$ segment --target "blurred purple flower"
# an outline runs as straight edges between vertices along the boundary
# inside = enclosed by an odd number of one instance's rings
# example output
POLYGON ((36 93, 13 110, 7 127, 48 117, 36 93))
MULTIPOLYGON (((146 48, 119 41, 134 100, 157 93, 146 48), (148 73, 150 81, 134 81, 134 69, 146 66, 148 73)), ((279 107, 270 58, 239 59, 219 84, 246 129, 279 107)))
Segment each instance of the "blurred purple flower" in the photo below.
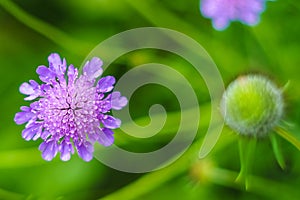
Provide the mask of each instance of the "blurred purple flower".
POLYGON ((229 25, 231 21, 239 21, 243 23, 251 26, 255 25, 259 22, 260 18, 260 14, 264 11, 265 7, 265 0, 201 0, 200 7, 201 12, 203 16, 207 17, 212 19, 213 27, 218 30, 222 30, 226 29, 229 25))
POLYGON ((113 109, 118 110, 123 108, 127 103, 126 97, 121 96, 119 92, 112 92, 115 82, 115 78, 111 76, 101 77, 96 84, 96 80, 102 73, 102 61, 95 57, 88 61, 83 68, 83 74, 79 76, 78 71, 73 65, 67 66, 65 58, 62 60, 58 54, 54 53, 48 57, 49 67, 43 66, 39 66, 36 71, 40 79, 45 83, 39 84, 33 80, 23 83, 20 87, 20 92, 28 96, 24 100, 37 100, 31 103, 29 107, 25 106, 21 106, 21 112, 16 113, 14 120, 17 124, 22 124, 27 123, 24 130, 22 131, 22 135, 25 140, 36 140, 40 138, 44 140, 39 147, 43 158, 48 161, 52 160, 59 151, 61 160, 65 161, 69 160, 74 151, 74 146, 77 151, 79 156, 86 161, 90 161, 93 157, 93 145, 96 141, 105 146, 113 145, 114 139, 112 129, 120 127, 121 121, 108 113, 113 109))

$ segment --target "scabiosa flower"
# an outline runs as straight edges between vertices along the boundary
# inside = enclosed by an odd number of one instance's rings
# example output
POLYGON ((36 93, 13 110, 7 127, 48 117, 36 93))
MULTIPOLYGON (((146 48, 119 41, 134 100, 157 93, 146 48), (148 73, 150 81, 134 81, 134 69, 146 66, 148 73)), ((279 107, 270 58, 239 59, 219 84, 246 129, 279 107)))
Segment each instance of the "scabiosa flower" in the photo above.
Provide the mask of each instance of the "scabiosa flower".
POLYGON ((52 160, 60 151, 60 159, 64 161, 68 161, 76 149, 80 157, 86 161, 90 161, 93 157, 93 145, 96 141, 105 146, 111 145, 114 141, 113 133, 112 129, 120 128, 121 120, 110 115, 111 109, 120 110, 128 103, 126 97, 121 96, 120 92, 110 92, 114 89, 115 78, 112 76, 101 77, 97 83, 96 79, 102 75, 102 61, 96 57, 93 58, 84 65, 82 74, 78 75, 78 70, 72 65, 67 66, 66 60, 60 58, 59 54, 53 53, 48 57, 49 67, 43 66, 39 66, 36 71, 40 79, 44 83, 40 84, 33 80, 23 83, 20 87, 20 92, 28 96, 24 99, 28 101, 36 100, 28 106, 21 106, 21 112, 15 114, 14 121, 18 124, 22 124, 27 123, 22 133, 22 137, 26 140, 36 140, 40 138, 44 141, 40 144, 39 149, 42 153, 42 157, 48 161, 52 160))
POLYGON ((200 6, 200 10, 203 15, 204 16, 212 19, 213 27, 218 30, 222 30, 226 29, 229 25, 231 21, 239 21, 243 23, 251 26, 255 25, 259 22, 260 18, 260 14, 264 11, 265 7, 265 0, 201 0, 200 6))
POLYGON ((220 108, 226 124, 238 133, 252 137, 264 137, 279 123, 283 115, 284 106, 282 94, 282 90, 279 88, 272 82, 264 76, 251 74, 246 76, 241 76, 230 84, 224 93, 222 99, 220 108))
POLYGON ((261 75, 254 74, 250 74, 239 77, 231 83, 229 85, 223 95, 220 105, 221 112, 225 122, 233 131, 243 136, 248 136, 239 138, 239 149, 241 165, 239 176, 237 177, 237 181, 243 181, 247 189, 249 186, 249 169, 251 168, 257 139, 260 138, 264 138, 268 136, 271 140, 276 159, 281 167, 284 168, 285 164, 279 147, 277 144, 277 139, 273 133, 279 126, 280 121, 282 121, 284 109, 284 105, 282 89, 277 87, 271 80, 261 75))

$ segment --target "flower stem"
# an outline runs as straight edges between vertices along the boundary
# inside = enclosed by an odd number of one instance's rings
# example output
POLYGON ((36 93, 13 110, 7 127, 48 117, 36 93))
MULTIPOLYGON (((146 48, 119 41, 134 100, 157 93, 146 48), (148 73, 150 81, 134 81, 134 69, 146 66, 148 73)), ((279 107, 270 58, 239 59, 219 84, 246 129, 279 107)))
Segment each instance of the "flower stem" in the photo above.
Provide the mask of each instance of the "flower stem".
POLYGON ((282 128, 280 127, 276 127, 278 128, 275 128, 276 133, 292 144, 299 150, 300 150, 300 141, 291 134, 282 128))
POLYGON ((70 37, 65 33, 61 31, 55 27, 31 15, 25 11, 16 4, 12 2, 9 0, 0 0, 0 5, 9 13, 25 25, 39 33, 55 43, 60 46, 78 55, 85 55, 90 51, 92 47, 91 45, 84 42, 79 41, 70 37))
POLYGON ((244 182, 246 190, 248 190, 248 189, 250 185, 250 180, 249 176, 251 173, 251 169, 253 161, 253 157, 254 157, 257 140, 256 138, 246 138, 243 137, 239 138, 239 150, 241 166, 240 172, 236 180, 238 182, 244 182))

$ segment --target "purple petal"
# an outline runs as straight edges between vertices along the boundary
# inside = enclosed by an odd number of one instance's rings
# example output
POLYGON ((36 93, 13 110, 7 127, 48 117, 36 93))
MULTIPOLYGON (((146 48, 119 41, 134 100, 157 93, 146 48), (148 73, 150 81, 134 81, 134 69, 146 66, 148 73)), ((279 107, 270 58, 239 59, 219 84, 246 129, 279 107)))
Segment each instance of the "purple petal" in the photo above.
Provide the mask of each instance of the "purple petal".
POLYGON ((24 112, 20 112, 16 113, 15 117, 14 118, 15 123, 19 125, 22 124, 23 124, 27 122, 36 116, 35 115, 35 114, 29 111, 22 111, 24 112))
MULTIPOLYGON (((99 135, 95 129, 96 132, 94 133, 89 133, 88 136, 89 140, 93 145, 98 139, 99 135)), ((99 129, 98 127, 97 129, 99 129)))
POLYGON ((34 90, 35 90, 39 88, 39 84, 34 80, 29 80, 30 85, 32 86, 34 90))
POLYGON ((50 80, 55 80, 55 73, 53 73, 50 69, 45 66, 39 66, 36 71, 36 72, 39 76, 40 80, 46 83, 50 83, 52 81, 50 80))
POLYGON ((119 128, 121 124, 121 120, 113 117, 109 115, 104 115, 103 119, 102 117, 102 122, 105 127, 111 129, 119 128))
POLYGON ((265 9, 265 0, 255 0, 251 2, 251 11, 253 12, 260 13, 264 11, 265 9))
POLYGON ((102 93, 110 92, 114 87, 113 85, 115 84, 115 78, 112 76, 107 76, 102 78, 98 81, 97 88, 97 92, 102 93))
POLYGON ((31 103, 30 106, 31 110, 39 110, 41 106, 40 103, 40 101, 35 101, 31 103))
POLYGON ((30 95, 27 97, 23 99, 27 100, 32 100, 36 98, 40 95, 40 89, 39 85, 36 81, 32 80, 30 80, 29 83, 25 82, 22 84, 21 85, 19 89, 20 93, 22 93, 26 95, 30 95))
POLYGON ((68 67, 68 71, 67 73, 68 77, 68 81, 69 85, 75 84, 74 83, 78 75, 78 72, 76 68, 75 69, 73 65, 71 65, 68 67))
POLYGON ((41 88, 42 91, 47 91, 51 89, 51 88, 50 84, 42 84, 40 88, 41 88))
POLYGON ((260 20, 259 16, 254 13, 250 12, 246 12, 242 14, 241 15, 241 22, 242 22, 249 25, 256 25, 259 21, 260 20))
POLYGON ((80 144, 75 144, 77 148, 78 153, 79 155, 83 160, 88 162, 88 161, 92 160, 93 156, 94 147, 93 146, 90 142, 84 141, 86 142, 84 142, 80 144))
POLYGON ((101 67, 103 63, 99 58, 95 57, 93 57, 92 60, 86 62, 85 67, 84 65, 83 70, 84 74, 88 76, 90 80, 94 79, 98 77, 102 74, 103 70, 101 67))
POLYGON ((23 111, 27 111, 25 112, 31 111, 31 108, 27 106, 21 106, 21 108, 19 108, 23 111))
POLYGON ((42 151, 42 155, 43 159, 47 161, 51 161, 56 155, 58 151, 59 148, 57 142, 54 140, 47 140, 49 141, 45 141, 39 146, 39 150, 42 151))
POLYGON ((208 17, 212 17, 214 16, 216 12, 218 12, 220 5, 220 1, 220 0, 219 1, 219 2, 210 0, 201 0, 200 5, 200 10, 203 16, 208 17))
POLYGON ((38 97, 39 97, 40 94, 38 93, 34 93, 36 94, 33 94, 23 99, 29 101, 36 99, 38 97))
POLYGON ((97 113, 99 113, 100 114, 109 112, 111 109, 111 94, 107 95, 108 96, 104 99, 103 100, 104 94, 102 93, 97 93, 96 95, 96 99, 97 113))
POLYGON ((63 140, 60 146, 60 150, 59 150, 61 153, 60 157, 62 161, 66 161, 70 160, 71 156, 71 154, 75 153, 74 152, 74 149, 71 142, 64 140, 63 140))
POLYGON ((25 128, 22 132, 22 137, 26 140, 28 141, 32 139, 35 140, 36 140, 40 137, 42 130, 42 125, 38 123, 34 123, 29 126, 30 127, 25 128))
POLYGON ((213 20, 213 26, 215 29, 220 31, 226 29, 230 24, 230 20, 226 18, 217 18, 213 20))
POLYGON ((49 55, 48 59, 49 63, 49 67, 51 70, 52 71, 56 73, 56 75, 63 75, 65 73, 66 69, 66 61, 64 58, 63 61, 61 59, 59 55, 60 54, 54 53, 53 53, 49 55))
POLYGON ((122 109, 123 107, 127 105, 128 101, 126 97, 120 95, 122 94, 119 92, 113 92, 111 98, 111 104, 113 109, 118 110, 122 109))
POLYGON ((49 132, 46 130, 44 130, 41 134, 40 138, 41 137, 44 141, 45 140, 51 135, 50 132, 49 132))
POLYGON ((114 141, 113 132, 112 130, 105 128, 103 128, 102 131, 100 129, 99 136, 99 137, 97 141, 104 146, 108 146, 112 145, 114 141))
POLYGON ((99 106, 98 110, 99 108, 99 112, 104 113, 106 113, 110 111, 112 107, 111 102, 110 100, 103 100, 103 102, 102 100, 98 106, 99 106))
POLYGON ((33 88, 29 83, 25 82, 22 84, 21 85, 19 89, 20 93, 27 95, 30 95, 34 93, 34 89, 33 88))

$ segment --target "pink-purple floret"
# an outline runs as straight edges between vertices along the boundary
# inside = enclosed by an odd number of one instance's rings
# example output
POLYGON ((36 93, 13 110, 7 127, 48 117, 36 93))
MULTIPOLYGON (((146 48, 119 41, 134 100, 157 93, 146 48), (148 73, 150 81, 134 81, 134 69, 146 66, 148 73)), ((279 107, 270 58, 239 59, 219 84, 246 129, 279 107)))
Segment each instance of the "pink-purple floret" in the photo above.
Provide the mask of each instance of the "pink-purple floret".
POLYGON ((72 65, 67 66, 65 59, 61 59, 58 54, 54 53, 48 57, 49 67, 43 66, 39 66, 36 71, 40 79, 44 83, 40 84, 33 80, 23 83, 20 87, 20 92, 28 96, 24 99, 28 101, 35 100, 29 107, 25 106, 21 106, 21 112, 16 113, 14 120, 18 124, 22 124, 27 123, 22 133, 22 137, 26 140, 36 140, 40 138, 44 140, 39 147, 43 158, 48 161, 52 160, 59 152, 61 160, 66 161, 70 159, 71 155, 75 153, 74 146, 77 151, 79 156, 86 161, 90 161, 93 157, 94 147, 93 143, 98 142, 106 147, 114 143, 113 130, 121 126, 121 120, 110 115, 110 110, 121 110, 127 103, 127 98, 123 96, 117 91, 112 92, 116 79, 112 76, 101 77, 96 84, 96 79, 100 77, 103 71, 101 67, 103 63, 99 58, 95 57, 88 61, 83 68, 83 72, 80 76, 77 69, 72 65))
POLYGON ((213 27, 218 30, 222 30, 226 29, 229 25, 231 21, 239 21, 247 25, 251 26, 255 25, 259 22, 260 18, 260 14, 265 10, 265 4, 266 0, 201 0, 200 6, 200 10, 203 15, 204 16, 212 19, 213 27))

